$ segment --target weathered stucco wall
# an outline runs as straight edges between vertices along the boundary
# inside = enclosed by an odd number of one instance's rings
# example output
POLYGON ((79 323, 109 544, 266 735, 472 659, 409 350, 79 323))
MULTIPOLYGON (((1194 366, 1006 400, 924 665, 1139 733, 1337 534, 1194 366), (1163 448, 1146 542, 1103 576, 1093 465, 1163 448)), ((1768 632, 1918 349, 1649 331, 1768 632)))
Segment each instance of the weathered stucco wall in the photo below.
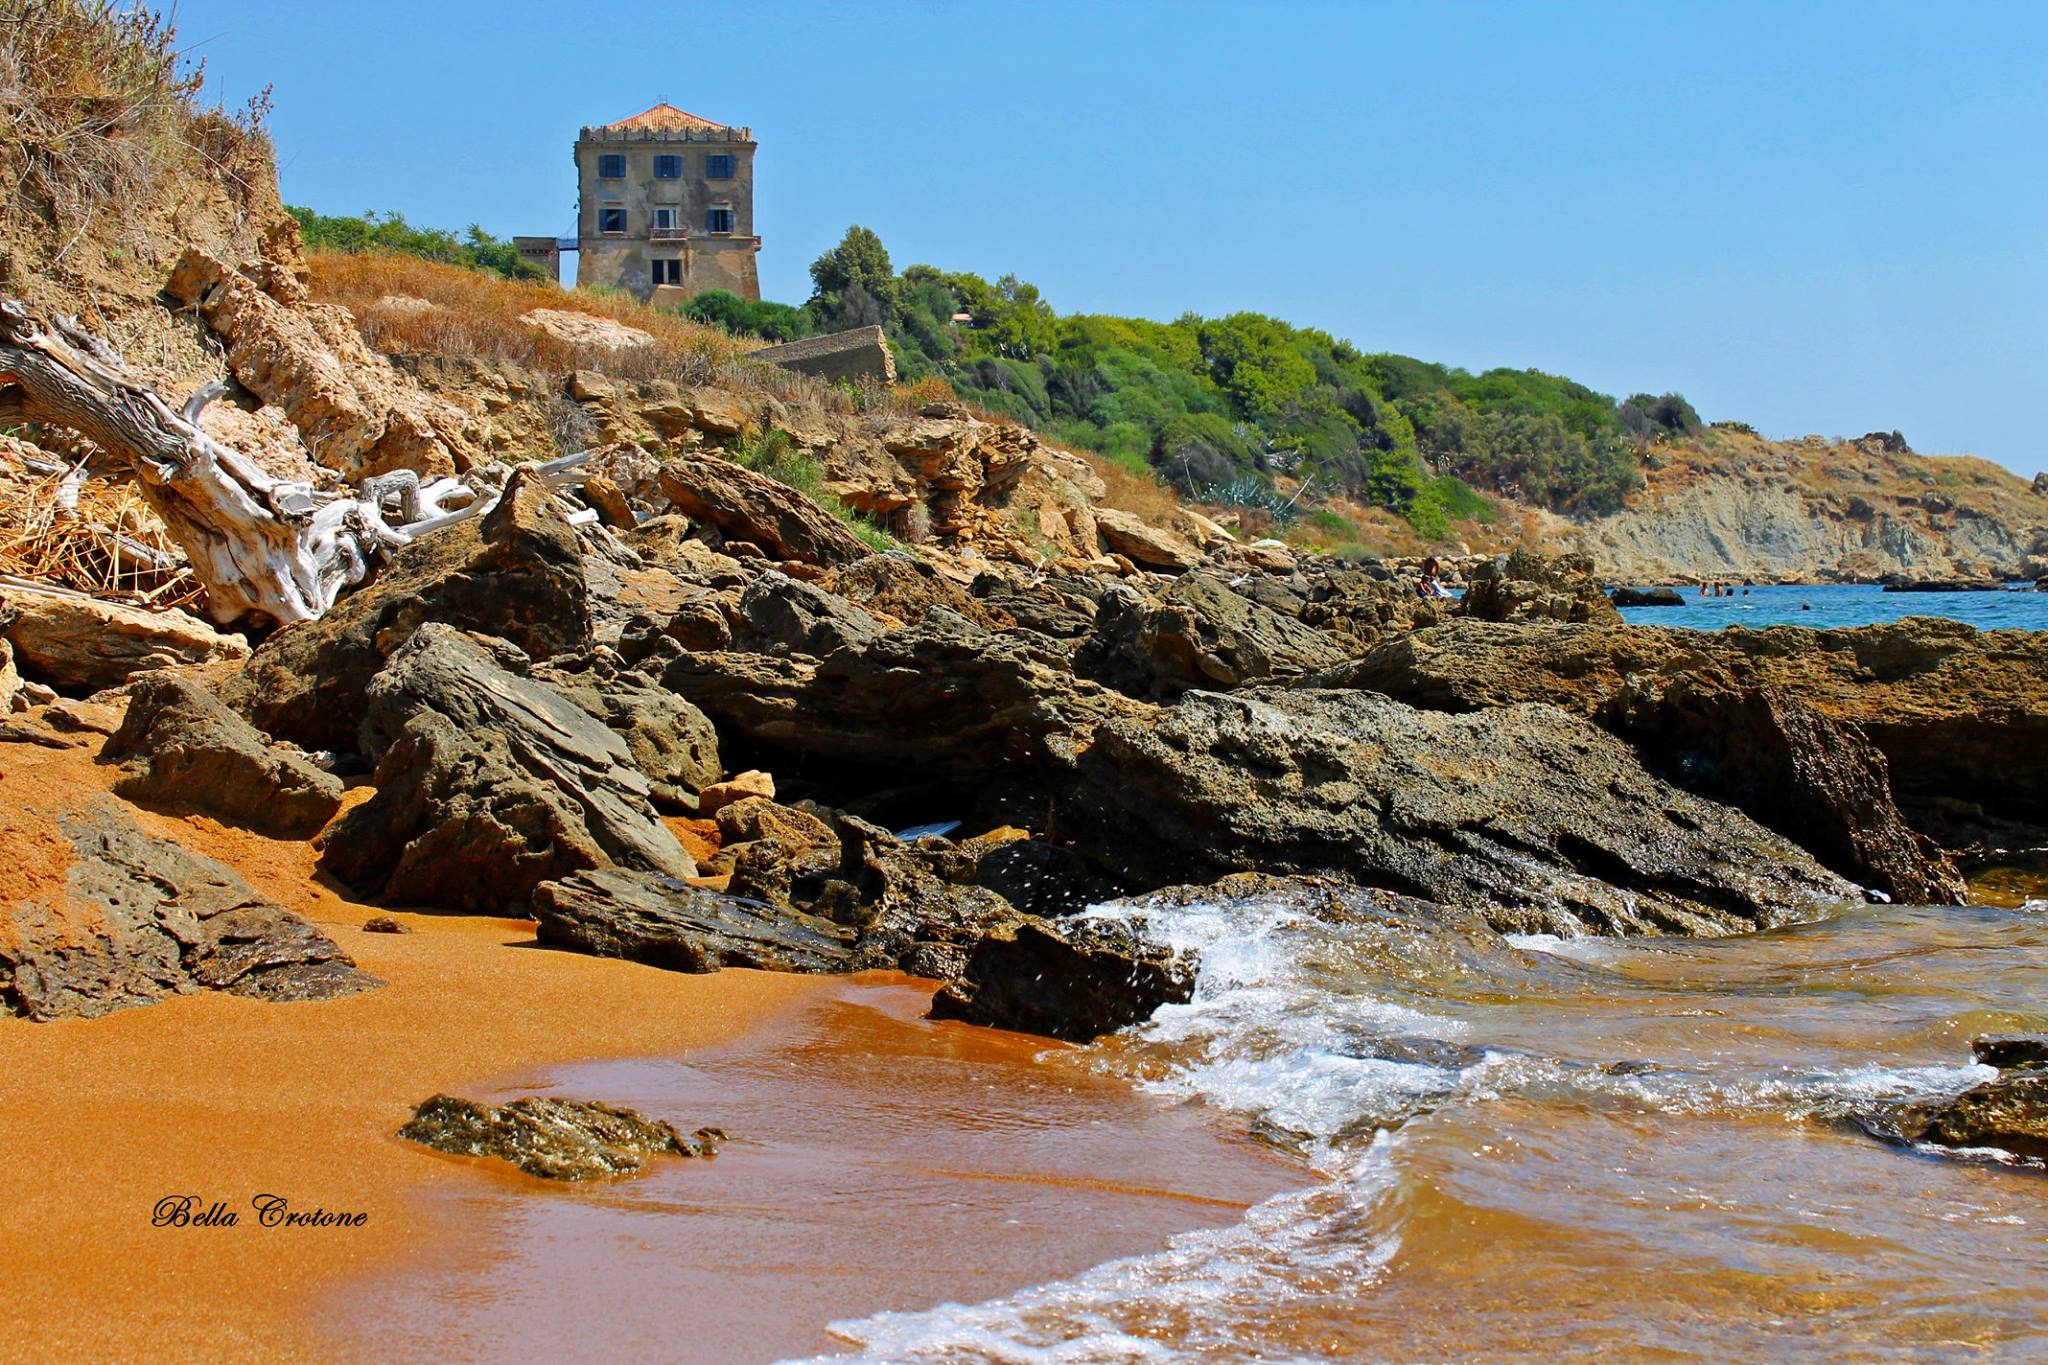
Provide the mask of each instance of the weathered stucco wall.
POLYGON ((656 289, 653 262, 677 260, 681 275, 674 285, 683 295, 724 288, 752 301, 760 298, 753 213, 754 142, 743 131, 586 129, 574 147, 579 184, 577 285, 621 288, 648 300, 656 289), (675 178, 656 177, 656 157, 681 157, 681 175, 675 178), (600 176, 602 156, 624 156, 625 175, 616 179, 600 176), (733 221, 730 233, 712 232, 708 217, 713 209, 730 209, 733 221), (718 156, 732 157, 732 176, 713 179, 708 174, 709 159, 718 156), (623 209, 625 220, 623 232, 603 232, 604 209, 623 209), (658 235, 654 227, 655 211, 664 208, 674 211, 677 227, 658 235))
POLYGON ((773 363, 783 368, 832 381, 857 381, 866 379, 885 384, 895 382, 895 365, 881 327, 867 326, 770 347, 752 353, 752 358, 773 363))

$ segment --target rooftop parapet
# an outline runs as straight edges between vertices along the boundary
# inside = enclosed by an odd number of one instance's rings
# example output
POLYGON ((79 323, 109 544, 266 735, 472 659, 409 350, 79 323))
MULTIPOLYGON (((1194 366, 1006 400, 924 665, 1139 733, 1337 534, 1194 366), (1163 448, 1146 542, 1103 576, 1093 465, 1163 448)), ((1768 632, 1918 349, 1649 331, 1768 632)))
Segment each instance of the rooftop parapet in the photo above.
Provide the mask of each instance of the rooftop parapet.
POLYGON ((621 127, 616 125, 582 126, 577 137, 577 144, 672 143, 719 143, 742 144, 753 142, 750 127, 672 128, 621 127))

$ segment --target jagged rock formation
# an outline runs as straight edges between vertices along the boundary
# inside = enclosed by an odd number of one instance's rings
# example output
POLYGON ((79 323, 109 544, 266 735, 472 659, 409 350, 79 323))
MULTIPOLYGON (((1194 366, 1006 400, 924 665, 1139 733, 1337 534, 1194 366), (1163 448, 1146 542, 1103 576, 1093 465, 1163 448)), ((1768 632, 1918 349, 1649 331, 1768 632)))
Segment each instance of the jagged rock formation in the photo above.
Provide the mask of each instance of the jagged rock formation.
POLYGON ((321 1000, 382 984, 358 970, 333 942, 297 916, 260 897, 230 868, 143 833, 116 803, 103 797, 51 816, 17 808, 4 819, 19 839, 49 839, 48 822, 71 852, 61 890, 11 899, 0 919, 0 1003, 35 1020, 92 1016, 204 988, 271 1000, 321 1000))
MULTIPOLYGON (((1461 621, 1391 640, 1324 680, 1377 690, 1420 706, 1461 712, 1541 699, 1586 716, 1603 716, 1633 674, 1665 677, 1720 669, 1742 686, 1770 686, 1837 724, 1854 727, 1886 758, 1889 786, 1910 827, 1955 849, 2001 824, 2048 828, 2048 778, 2031 757, 2048 738, 2048 637, 2033 632, 1985 631, 1930 617, 1833 632, 1781 627, 1760 631, 1732 629, 1710 634, 1645 627, 1494 627, 1461 621)), ((1927 874, 1938 881, 1952 875, 1936 867, 1927 874)), ((1828 819, 1823 808, 1807 818, 1828 819)))
POLYGON ((1730 932, 1788 922, 1855 893, 1795 847, 1734 813, 1652 778, 1626 745, 1547 705, 1518 705, 1462 716, 1418 711, 1371 693, 1263 687, 1225 695, 1194 693, 1152 720, 1104 724, 1078 764, 1079 784, 1059 798, 1060 827, 1113 875, 1141 887, 1244 871, 1336 874, 1373 886, 1484 910, 1498 928, 1524 932, 1730 932))
POLYGON ((226 699, 262 731, 310 748, 353 751, 365 709, 368 684, 391 653, 428 621, 441 621, 505 639, 537 660, 590 649, 591 611, 582 547, 543 489, 516 476, 497 507, 481 520, 449 528, 407 547, 374 583, 342 600, 326 617, 272 634, 225 690, 226 699))
POLYGON ((273 744, 211 694, 189 679, 169 674, 146 675, 129 687, 129 704, 121 725, 101 751, 100 761, 124 764, 124 774, 113 787, 116 794, 139 804, 178 813, 200 813, 278 837, 308 837, 318 832, 339 810, 343 784, 288 746, 273 744))
POLYGON ((615 865, 677 877, 696 875, 694 863, 651 811, 651 784, 635 767, 625 743, 603 723, 536 680, 507 668, 487 648, 447 624, 428 623, 400 648, 367 688, 362 750, 377 761, 375 797, 348 812, 325 834, 320 866, 360 892, 403 904, 488 911, 522 910, 535 885, 578 871, 615 865))

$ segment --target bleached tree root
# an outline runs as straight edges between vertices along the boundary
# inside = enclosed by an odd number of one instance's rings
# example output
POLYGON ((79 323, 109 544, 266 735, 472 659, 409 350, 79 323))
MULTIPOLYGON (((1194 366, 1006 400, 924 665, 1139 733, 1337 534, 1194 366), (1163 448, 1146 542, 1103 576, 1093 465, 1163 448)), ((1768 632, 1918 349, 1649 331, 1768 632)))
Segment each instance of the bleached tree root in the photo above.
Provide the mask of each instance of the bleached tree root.
MULTIPOLYGON (((0 298, 0 408, 24 419, 71 428, 106 451, 130 460, 142 493, 178 542, 207 594, 207 612, 220 624, 255 615, 283 624, 318 618, 394 551, 418 537, 487 512, 499 496, 503 467, 424 481, 408 470, 371 478, 355 491, 275 478, 198 427, 201 412, 225 387, 208 384, 177 409, 129 372, 117 352, 69 319, 44 320, 17 300, 0 298)), ((589 457, 586 451, 539 466, 550 484, 571 481, 568 471, 589 457)))

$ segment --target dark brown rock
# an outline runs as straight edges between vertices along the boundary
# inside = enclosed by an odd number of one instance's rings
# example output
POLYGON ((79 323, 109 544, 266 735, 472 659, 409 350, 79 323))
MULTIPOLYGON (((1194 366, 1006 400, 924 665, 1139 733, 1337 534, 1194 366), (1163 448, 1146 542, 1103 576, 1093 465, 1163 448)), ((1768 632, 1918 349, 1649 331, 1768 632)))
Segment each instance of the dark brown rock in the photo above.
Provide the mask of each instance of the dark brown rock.
POLYGON ((0 1001, 34 1020, 93 1016, 204 988, 269 1000, 322 1000, 379 985, 312 924, 256 894, 232 869, 143 833, 115 802, 100 797, 81 810, 54 818, 76 854, 60 896, 14 901, 0 930, 0 1001))
POLYGON ((588 651, 592 642, 589 602, 579 542, 545 487, 522 471, 515 472, 502 501, 485 517, 430 534, 402 550, 378 579, 342 599, 321 619, 281 629, 260 647, 223 693, 225 700, 267 734, 311 748, 350 751, 362 722, 368 685, 390 655, 427 622, 440 622, 503 638, 536 659, 588 651))
POLYGON ((274 745, 204 688, 187 678, 160 672, 141 678, 129 686, 130 703, 121 726, 101 750, 101 762, 120 762, 125 770, 114 786, 115 793, 139 804, 178 814, 200 813, 272 836, 304 839, 330 822, 339 808, 343 784, 287 746, 274 745))
POLYGON ((930 1017, 963 1021, 1083 1042, 1148 1018, 1162 1005, 1191 999, 1198 965, 1140 937, 1129 924, 1120 921, 1020 919, 1014 926, 981 939, 967 953, 960 978, 934 996, 930 1017))
POLYGON ((1418 711, 1372 693, 1261 688, 1228 694, 1191 693, 1153 719, 1110 721, 1099 728, 1056 807, 1059 830, 1105 871, 1129 884, 1156 886, 1239 871, 1326 873, 1484 913, 1506 931, 1724 933, 1784 923, 1854 895, 1853 887, 1744 816, 1680 790, 1646 772, 1627 744, 1551 707, 1525 704, 1461 717, 1418 711))
POLYGON ((490 912, 522 910, 535 884, 579 870, 617 864, 672 876, 695 875, 695 866, 650 806, 651 788, 618 735, 544 684, 506 669, 483 645, 449 626, 423 626, 369 686, 362 749, 377 758, 375 797, 344 814, 324 835, 320 865, 359 892, 399 903, 490 912))
POLYGON ((622 958, 682 972, 704 973, 728 966, 795 972, 836 972, 849 970, 851 932, 822 919, 720 893, 657 874, 611 869, 577 874, 540 885, 532 897, 540 941, 601 956, 622 958))

